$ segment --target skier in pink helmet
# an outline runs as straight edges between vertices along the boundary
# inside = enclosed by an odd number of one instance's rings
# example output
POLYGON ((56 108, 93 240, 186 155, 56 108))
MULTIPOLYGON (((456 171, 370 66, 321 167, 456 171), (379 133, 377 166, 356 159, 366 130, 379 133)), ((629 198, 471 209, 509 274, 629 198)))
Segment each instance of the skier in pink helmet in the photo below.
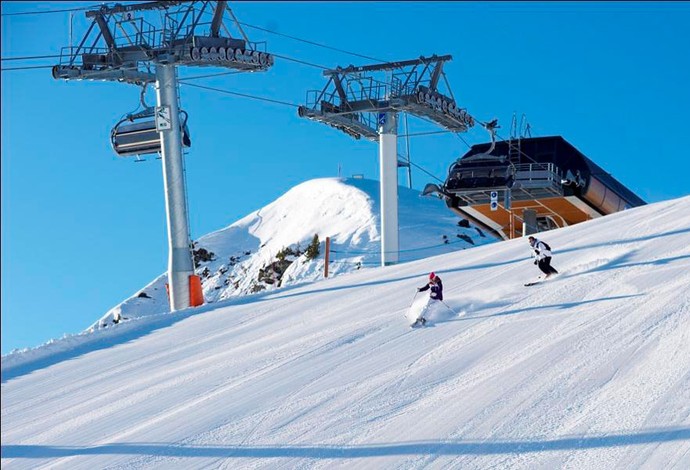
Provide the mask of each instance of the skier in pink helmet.
POLYGON ((443 287, 442 282, 440 277, 433 272, 429 273, 429 279, 428 283, 424 286, 416 290, 420 292, 428 290, 431 290, 430 294, 430 298, 435 300, 442 301, 443 299, 443 287))

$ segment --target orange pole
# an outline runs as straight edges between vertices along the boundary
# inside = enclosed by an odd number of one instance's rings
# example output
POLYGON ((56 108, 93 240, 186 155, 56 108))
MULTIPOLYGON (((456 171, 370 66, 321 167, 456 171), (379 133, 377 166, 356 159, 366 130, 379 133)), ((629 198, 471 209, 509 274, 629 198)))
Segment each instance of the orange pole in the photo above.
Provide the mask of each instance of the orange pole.
POLYGON ((194 307, 204 305, 204 300, 203 291, 200 277, 196 275, 189 275, 190 301, 190 306, 194 307))
POLYGON ((324 277, 327 278, 328 276, 329 254, 330 252, 330 237, 326 237, 325 246, 325 260, 324 273, 324 277))

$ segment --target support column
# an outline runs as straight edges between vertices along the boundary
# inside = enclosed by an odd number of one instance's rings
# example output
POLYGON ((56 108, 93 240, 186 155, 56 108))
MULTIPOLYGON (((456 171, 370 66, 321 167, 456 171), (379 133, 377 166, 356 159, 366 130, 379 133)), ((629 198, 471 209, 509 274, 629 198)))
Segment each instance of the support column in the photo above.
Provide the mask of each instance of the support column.
POLYGON ((396 264, 399 258, 398 223, 398 171, 397 148, 397 112, 387 112, 379 114, 379 129, 380 145, 379 149, 380 163, 381 241, 381 258, 382 266, 396 264))
POLYGON ((534 234, 538 232, 537 225, 537 214, 536 210, 530 209, 523 209, 523 236, 534 234))
POLYGON ((161 136, 163 174, 169 246, 168 271, 168 278, 171 312, 190 307, 190 283, 189 276, 194 274, 193 258, 189 232, 186 201, 186 195, 178 103, 178 88, 175 65, 156 64, 156 91, 157 95, 156 124, 161 136))

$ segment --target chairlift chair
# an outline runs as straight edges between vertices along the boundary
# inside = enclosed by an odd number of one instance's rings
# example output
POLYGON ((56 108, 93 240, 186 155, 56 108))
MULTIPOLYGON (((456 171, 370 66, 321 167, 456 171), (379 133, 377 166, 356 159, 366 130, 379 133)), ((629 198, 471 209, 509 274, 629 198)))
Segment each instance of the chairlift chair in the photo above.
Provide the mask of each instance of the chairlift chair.
MULTIPOLYGON (((118 156, 125 157, 160 153, 162 148, 160 134, 157 130, 155 121, 153 118, 153 108, 148 108, 140 113, 127 116, 116 124, 111 133, 111 144, 113 149, 118 156)), ((183 147, 188 148, 192 145, 187 124, 187 114, 183 111, 185 118, 181 124, 182 142, 183 147)))

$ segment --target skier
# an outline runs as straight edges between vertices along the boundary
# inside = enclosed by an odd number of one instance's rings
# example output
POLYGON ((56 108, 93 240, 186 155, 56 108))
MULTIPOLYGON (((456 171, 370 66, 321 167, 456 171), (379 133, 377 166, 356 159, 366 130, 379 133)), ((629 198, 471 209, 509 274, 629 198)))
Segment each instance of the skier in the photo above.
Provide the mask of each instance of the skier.
POLYGON ((535 238, 534 236, 529 236, 528 239, 533 251, 531 256, 535 258, 534 262, 545 275, 545 279, 547 279, 553 274, 558 274, 558 271, 550 265, 552 257, 552 253, 550 247, 544 242, 535 238))
POLYGON ((430 296, 429 301, 427 305, 422 311, 420 316, 415 323, 419 323, 424 325, 427 321, 424 315, 428 310, 433 301, 443 301, 443 287, 442 282, 440 277, 433 272, 429 273, 429 281, 424 287, 417 288, 417 292, 422 292, 430 289, 430 296))

